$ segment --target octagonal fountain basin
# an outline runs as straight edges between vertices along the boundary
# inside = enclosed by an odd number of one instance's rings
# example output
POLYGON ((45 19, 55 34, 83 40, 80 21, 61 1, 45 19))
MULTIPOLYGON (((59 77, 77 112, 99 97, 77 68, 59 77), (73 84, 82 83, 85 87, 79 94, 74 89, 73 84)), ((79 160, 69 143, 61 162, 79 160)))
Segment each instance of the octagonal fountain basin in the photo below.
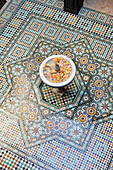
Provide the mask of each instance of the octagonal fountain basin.
POLYGON ((74 63, 69 57, 62 55, 53 55, 47 58, 41 63, 39 71, 40 77, 44 83, 50 86, 55 88, 59 88, 63 87, 67 85, 74 79, 76 71, 76 67, 74 63))

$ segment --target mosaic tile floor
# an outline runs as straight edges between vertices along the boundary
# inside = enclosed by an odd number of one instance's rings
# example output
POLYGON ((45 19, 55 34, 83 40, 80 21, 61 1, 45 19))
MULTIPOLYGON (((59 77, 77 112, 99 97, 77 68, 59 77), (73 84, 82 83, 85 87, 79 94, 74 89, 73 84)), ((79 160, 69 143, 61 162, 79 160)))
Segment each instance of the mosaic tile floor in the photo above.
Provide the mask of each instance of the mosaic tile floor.
POLYGON ((63 1, 47 0, 23 0, 12 0, 0 17, 0 25, 1 29, 0 42, 0 51, 1 55, 0 62, 0 115, 0 169, 24 169, 28 170, 32 169, 65 170, 105 170, 113 168, 112 158, 113 150, 113 120, 113 46, 113 17, 87 8, 82 8, 77 16, 63 11, 63 1), (57 95, 52 92, 50 87, 43 83, 39 76, 39 66, 44 59, 54 54, 62 54, 71 58, 74 62, 77 68, 76 76, 72 82, 67 87, 68 90, 63 97, 57 95))

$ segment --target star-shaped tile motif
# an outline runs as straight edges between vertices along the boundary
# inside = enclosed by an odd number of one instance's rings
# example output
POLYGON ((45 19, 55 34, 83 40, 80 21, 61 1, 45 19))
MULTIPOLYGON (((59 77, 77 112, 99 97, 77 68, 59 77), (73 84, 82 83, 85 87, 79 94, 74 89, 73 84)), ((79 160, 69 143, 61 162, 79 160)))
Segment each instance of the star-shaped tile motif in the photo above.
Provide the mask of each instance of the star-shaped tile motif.
MULTIPOLYGON (((8 81, 9 85, 9 92, 2 104, 2 108, 12 113, 12 114, 16 114, 19 118, 19 123, 22 134, 25 144, 28 148, 47 141, 54 139, 54 138, 65 142, 80 149, 85 149, 88 141, 90 137, 95 126, 95 121, 94 123, 90 120, 93 118, 97 118, 104 114, 104 110, 98 109, 99 107, 101 108, 102 99, 109 101, 109 93, 111 94, 111 88, 107 88, 108 80, 113 72, 110 66, 106 77, 102 78, 100 71, 102 67, 107 67, 106 63, 101 66, 99 62, 95 60, 95 57, 91 49, 86 40, 81 40, 72 43, 59 46, 49 42, 41 42, 36 49, 32 57, 33 58, 20 59, 5 66, 8 81), (54 96, 54 100, 60 100, 53 104, 45 95, 45 91, 51 91, 50 87, 46 86, 40 79, 39 74, 39 67, 42 61, 47 57, 54 54, 62 54, 67 56, 73 59, 77 68, 76 76, 69 86, 70 91, 65 99, 58 99, 57 96, 54 96), (74 93, 73 97, 71 96, 71 92, 74 93), (42 51, 43 53, 43 57, 41 57, 42 51), (108 96, 107 94, 108 90, 109 91, 108 96), (68 100, 66 104, 67 98, 68 100), (64 102, 62 105, 62 101, 64 102)), ((112 101, 110 104, 105 103, 109 107, 109 111, 112 110, 112 101)), ((49 97, 52 98, 53 94, 49 97)))

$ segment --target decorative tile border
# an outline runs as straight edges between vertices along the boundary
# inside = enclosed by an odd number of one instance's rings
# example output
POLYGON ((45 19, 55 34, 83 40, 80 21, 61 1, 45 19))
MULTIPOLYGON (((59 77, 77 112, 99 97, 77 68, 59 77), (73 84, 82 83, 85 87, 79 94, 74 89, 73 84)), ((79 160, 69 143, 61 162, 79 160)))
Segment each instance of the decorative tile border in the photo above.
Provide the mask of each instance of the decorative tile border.
POLYGON ((90 9, 86 7, 82 7, 80 11, 79 10, 79 15, 85 17, 90 18, 88 19, 96 20, 98 22, 105 23, 109 25, 113 26, 113 16, 108 15, 95 10, 90 9))

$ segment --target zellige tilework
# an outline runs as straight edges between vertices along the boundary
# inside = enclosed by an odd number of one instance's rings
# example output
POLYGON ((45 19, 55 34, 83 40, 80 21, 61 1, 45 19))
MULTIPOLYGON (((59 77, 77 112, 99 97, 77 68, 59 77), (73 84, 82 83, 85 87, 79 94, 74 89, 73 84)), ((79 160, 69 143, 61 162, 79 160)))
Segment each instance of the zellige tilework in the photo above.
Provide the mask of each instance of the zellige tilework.
POLYGON ((5 169, 29 169, 67 170, 102 169, 106 170, 112 168, 112 161, 113 147, 112 143, 113 115, 113 63, 112 26, 112 17, 87 8, 82 8, 77 16, 63 11, 63 1, 47 0, 27 0, 23 1, 17 0, 13 0, 2 13, 0 23, 2 28, 0 39, 1 50, 0 67, 0 101, 1 102, 0 111, 0 168, 5 169), (66 93, 62 97, 55 94, 51 91, 51 88, 42 82, 39 75, 39 67, 43 60, 49 56, 61 54, 65 55, 71 58, 75 63, 77 70, 74 80, 68 85, 66 93))

